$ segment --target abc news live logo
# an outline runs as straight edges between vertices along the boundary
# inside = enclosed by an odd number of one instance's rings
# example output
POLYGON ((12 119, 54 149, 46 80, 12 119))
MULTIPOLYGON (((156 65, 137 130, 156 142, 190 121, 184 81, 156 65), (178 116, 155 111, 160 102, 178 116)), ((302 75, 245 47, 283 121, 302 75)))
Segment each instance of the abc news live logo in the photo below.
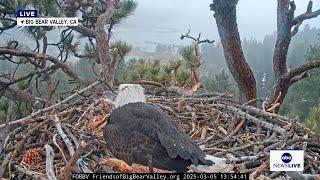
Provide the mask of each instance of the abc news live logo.
POLYGON ((304 167, 304 151, 302 150, 271 150, 270 153, 270 171, 303 171, 304 167))
POLYGON ((78 18, 76 17, 72 18, 58 17, 38 17, 38 11, 36 10, 17 10, 16 13, 17 21, 17 25, 20 26, 78 26, 78 18))

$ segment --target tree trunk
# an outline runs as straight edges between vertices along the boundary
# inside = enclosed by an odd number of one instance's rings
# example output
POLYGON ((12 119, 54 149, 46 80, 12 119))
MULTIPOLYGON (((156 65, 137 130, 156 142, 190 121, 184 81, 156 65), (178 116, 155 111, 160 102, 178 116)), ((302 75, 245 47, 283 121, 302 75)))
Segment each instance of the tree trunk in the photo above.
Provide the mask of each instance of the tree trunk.
MULTIPOLYGON (((272 102, 273 104, 277 103, 282 104, 286 94, 291 84, 290 79, 286 76, 288 72, 287 69, 287 56, 289 47, 291 40, 291 29, 293 25, 293 22, 295 6, 294 3, 290 4, 290 0, 278 0, 277 17, 277 38, 273 56, 274 85, 269 93, 268 100, 271 106, 272 102)), ((278 112, 280 106, 275 109, 275 112, 278 112)))
MULTIPOLYGON (((253 73, 245 59, 242 49, 241 44, 240 36, 238 30, 236 19, 236 10, 237 0, 213 0, 213 2, 210 6, 213 11, 215 12, 214 17, 215 17, 220 37, 224 52, 224 55, 229 69, 238 86, 240 94, 240 101, 242 102, 249 101, 256 98, 256 82, 253 73)), ((255 102, 252 104, 255 105, 255 102)))
POLYGON ((98 54, 101 64, 101 76, 103 80, 107 82, 111 86, 113 86, 114 79, 115 73, 115 69, 116 63, 112 58, 109 52, 109 42, 111 34, 106 32, 105 28, 106 22, 112 15, 113 14, 115 10, 115 5, 111 2, 113 1, 108 1, 108 9, 98 17, 97 22, 97 37, 96 35, 97 49, 98 54))

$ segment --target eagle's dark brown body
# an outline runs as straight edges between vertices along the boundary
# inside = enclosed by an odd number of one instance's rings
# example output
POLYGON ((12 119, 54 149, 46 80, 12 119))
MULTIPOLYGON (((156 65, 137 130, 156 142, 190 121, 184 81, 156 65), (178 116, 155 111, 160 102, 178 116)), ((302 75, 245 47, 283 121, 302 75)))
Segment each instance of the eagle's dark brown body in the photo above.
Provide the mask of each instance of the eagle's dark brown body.
POLYGON ((104 131, 104 137, 108 147, 115 157, 123 160, 130 164, 135 163, 147 166, 152 162, 153 167, 179 172, 185 172, 190 164, 212 165, 211 161, 204 159, 205 153, 194 143, 188 137, 169 116, 156 107, 145 103, 131 103, 118 108, 112 112, 104 131))

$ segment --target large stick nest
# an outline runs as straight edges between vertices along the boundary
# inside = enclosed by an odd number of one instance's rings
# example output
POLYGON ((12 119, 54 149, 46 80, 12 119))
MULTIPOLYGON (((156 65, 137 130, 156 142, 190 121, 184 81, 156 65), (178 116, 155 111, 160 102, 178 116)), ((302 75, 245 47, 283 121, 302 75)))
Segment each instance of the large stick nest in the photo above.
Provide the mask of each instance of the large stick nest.
MULTIPOLYGON (((252 178, 279 178, 316 176, 320 170, 320 137, 294 120, 274 114, 249 106, 241 105, 221 96, 216 97, 207 95, 197 95, 193 97, 176 97, 150 96, 148 103, 158 105, 174 119, 190 137, 208 154, 223 158, 229 166, 221 170, 225 172, 243 172, 250 173, 252 178), (305 149, 305 167, 303 173, 269 172, 269 152, 273 149, 305 149)), ((79 96, 75 96, 55 107, 24 119, 10 125, 9 131, 3 139, 2 146, 0 150, 0 177, 14 177, 18 178, 41 179, 58 177, 60 179, 69 179, 72 172, 149 172, 150 168, 137 165, 129 166, 122 162, 112 158, 112 154, 107 150, 102 135, 102 131, 107 119, 113 108, 111 103, 101 101, 101 95, 83 93, 79 96)), ((166 172, 161 170, 154 170, 154 172, 166 172)))

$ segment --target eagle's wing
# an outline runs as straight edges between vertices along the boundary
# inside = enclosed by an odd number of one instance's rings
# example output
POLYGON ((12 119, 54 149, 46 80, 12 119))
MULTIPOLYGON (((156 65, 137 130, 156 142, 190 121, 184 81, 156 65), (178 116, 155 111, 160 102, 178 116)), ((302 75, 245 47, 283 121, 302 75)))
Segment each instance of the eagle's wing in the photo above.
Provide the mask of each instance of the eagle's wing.
POLYGON ((208 165, 211 163, 204 159, 205 155, 201 149, 197 145, 191 141, 187 135, 183 132, 176 122, 175 122, 166 114, 160 109, 154 106, 143 103, 134 103, 132 104, 126 105, 115 110, 110 118, 111 121, 119 121, 116 123, 122 124, 121 127, 124 127, 126 131, 137 131, 159 143, 164 147, 171 158, 177 158, 178 156, 186 160, 191 160, 193 164, 198 165, 198 163, 208 165))
POLYGON ((158 140, 156 141, 140 132, 136 131, 127 131, 120 127, 116 124, 110 124, 105 127, 104 133, 104 137, 106 141, 107 146, 114 156, 125 161, 130 164, 135 163, 148 166, 151 161, 153 167, 170 170, 174 169, 182 173, 188 165, 189 166, 191 163, 185 161, 180 158, 173 159, 168 156, 165 149, 158 140))

